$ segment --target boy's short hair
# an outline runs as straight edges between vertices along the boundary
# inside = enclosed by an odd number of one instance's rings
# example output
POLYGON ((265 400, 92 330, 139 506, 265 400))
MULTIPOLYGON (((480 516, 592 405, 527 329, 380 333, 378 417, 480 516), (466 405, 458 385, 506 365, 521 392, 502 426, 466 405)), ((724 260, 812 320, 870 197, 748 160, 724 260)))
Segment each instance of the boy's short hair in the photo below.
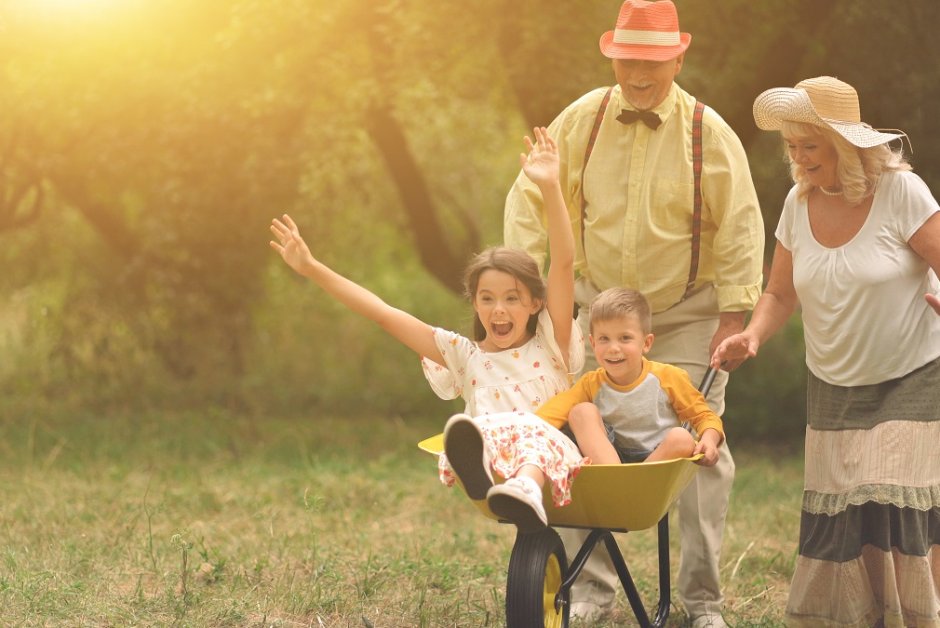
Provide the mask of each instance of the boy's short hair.
POLYGON ((590 330, 593 334, 594 322, 600 322, 620 319, 630 316, 636 317, 644 334, 651 334, 652 322, 652 315, 648 301, 642 293, 632 288, 615 287, 603 291, 595 297, 590 306, 590 330))

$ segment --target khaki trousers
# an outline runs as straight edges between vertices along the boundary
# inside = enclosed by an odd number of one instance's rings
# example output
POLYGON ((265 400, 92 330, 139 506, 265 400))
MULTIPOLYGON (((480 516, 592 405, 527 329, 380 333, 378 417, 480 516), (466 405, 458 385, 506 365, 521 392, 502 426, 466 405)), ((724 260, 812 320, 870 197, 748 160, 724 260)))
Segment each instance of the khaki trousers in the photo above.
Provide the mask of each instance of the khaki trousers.
MULTIPOLYGON (((676 587, 679 598, 690 618, 705 614, 720 614, 723 601, 719 580, 719 563, 724 526, 735 468, 727 443, 722 443, 719 460, 715 467, 702 467, 677 502, 681 553, 676 587)), ((699 385, 708 367, 710 343, 718 325, 718 305, 714 287, 708 285, 668 310, 653 315, 653 330, 655 337, 649 359, 678 366, 686 370, 695 386, 699 385)), ((599 547, 595 550, 572 589, 571 602, 595 604, 603 609, 613 605, 616 589, 623 589, 605 549, 599 547)), ((724 410, 724 395, 729 374, 721 370, 717 375, 707 397, 710 407, 720 416, 724 410)), ((588 338, 590 290, 580 281, 575 295, 582 306, 577 320, 588 338)), ((573 529, 558 529, 571 560, 586 537, 586 532, 573 529)), ((585 370, 598 368, 589 346, 585 370)))

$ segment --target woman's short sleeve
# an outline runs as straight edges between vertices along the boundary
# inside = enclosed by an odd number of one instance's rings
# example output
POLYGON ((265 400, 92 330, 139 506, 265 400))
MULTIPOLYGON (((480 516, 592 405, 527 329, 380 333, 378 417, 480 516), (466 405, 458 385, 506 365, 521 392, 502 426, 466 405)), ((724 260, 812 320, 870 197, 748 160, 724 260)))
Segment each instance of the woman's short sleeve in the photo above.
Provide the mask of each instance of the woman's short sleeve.
POLYGON ((907 242, 924 224, 932 215, 940 210, 926 183, 917 175, 912 172, 893 172, 893 176, 883 175, 890 188, 890 198, 889 203, 897 221, 898 235, 902 241, 907 242))

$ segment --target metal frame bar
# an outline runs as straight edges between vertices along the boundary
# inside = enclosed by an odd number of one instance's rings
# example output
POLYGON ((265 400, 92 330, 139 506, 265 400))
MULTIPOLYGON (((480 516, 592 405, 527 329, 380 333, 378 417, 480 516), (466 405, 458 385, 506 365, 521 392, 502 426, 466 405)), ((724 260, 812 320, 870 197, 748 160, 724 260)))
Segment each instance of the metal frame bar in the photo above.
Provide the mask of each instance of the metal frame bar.
POLYGON ((671 594, 669 552, 668 512, 659 522, 657 527, 659 570, 659 597, 655 618, 651 621, 627 566, 623 555, 610 529, 592 528, 569 567, 555 599, 556 610, 570 600, 570 589, 579 576, 599 541, 603 541, 605 547, 618 574, 620 581, 637 621, 642 628, 663 628, 669 615, 671 594))

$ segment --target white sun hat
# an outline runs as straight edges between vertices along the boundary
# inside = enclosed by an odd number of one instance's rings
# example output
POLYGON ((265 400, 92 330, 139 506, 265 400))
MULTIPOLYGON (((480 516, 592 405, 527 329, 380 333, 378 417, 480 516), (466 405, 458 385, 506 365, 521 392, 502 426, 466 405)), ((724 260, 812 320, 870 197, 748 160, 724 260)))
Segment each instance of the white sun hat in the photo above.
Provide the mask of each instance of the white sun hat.
POLYGON ((867 148, 887 143, 905 137, 905 133, 895 130, 877 130, 861 121, 857 91, 850 85, 833 77, 823 76, 800 81, 794 88, 775 88, 764 91, 756 99, 753 106, 754 119, 759 128, 765 130, 780 130, 782 121, 801 122, 831 129, 859 148, 867 148))

